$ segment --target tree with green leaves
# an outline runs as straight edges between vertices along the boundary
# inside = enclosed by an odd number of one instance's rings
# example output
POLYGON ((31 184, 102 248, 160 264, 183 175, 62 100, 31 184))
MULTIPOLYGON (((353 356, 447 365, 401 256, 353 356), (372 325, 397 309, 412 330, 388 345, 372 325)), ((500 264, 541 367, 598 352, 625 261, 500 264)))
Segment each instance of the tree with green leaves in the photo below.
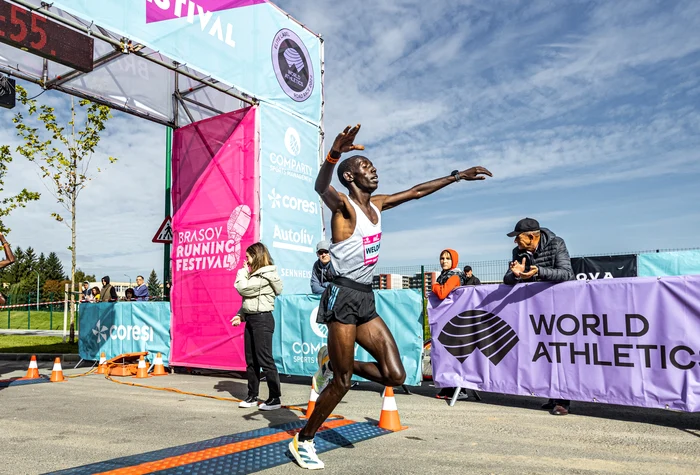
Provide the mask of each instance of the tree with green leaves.
POLYGON ((158 279, 156 271, 153 269, 150 274, 147 283, 148 288, 149 292, 149 298, 153 299, 162 297, 162 292, 161 285, 158 279))
POLYGON ((0 146, 0 194, 3 198, 0 201, 0 233, 7 234, 11 231, 4 223, 4 219, 8 216, 16 209, 22 207, 26 207, 27 203, 38 200, 41 195, 37 192, 30 191, 25 188, 15 194, 6 197, 4 181, 8 170, 8 165, 12 160, 12 155, 9 145, 0 146))
MULTIPOLYGON (((71 271, 70 275, 71 289, 70 343, 75 343, 75 307, 77 247, 76 243, 77 227, 77 200, 81 192, 92 178, 90 174, 90 164, 95 151, 101 140, 100 134, 104 131, 106 122, 112 117, 108 107, 85 100, 79 100, 80 111, 76 111, 75 103, 71 97, 70 119, 67 123, 67 129, 59 124, 54 108, 46 105, 38 105, 35 99, 29 98, 26 90, 20 86, 16 86, 16 93, 19 102, 27 108, 28 118, 19 111, 13 119, 17 133, 23 142, 17 149, 20 154, 38 166, 49 190, 70 216, 69 224, 61 214, 55 212, 51 215, 59 222, 65 223, 71 231, 71 271), (39 123, 43 130, 29 125, 30 118, 39 123)), ((108 162, 113 163, 117 160, 110 156, 108 162)))
POLYGON ((44 276, 46 280, 55 280, 59 281, 64 280, 65 274, 63 266, 60 260, 55 252, 50 252, 46 260, 45 265, 45 274, 44 276))
POLYGON ((76 282, 81 283, 86 281, 89 282, 93 282, 97 281, 95 275, 87 274, 80 269, 78 268, 75 273, 75 278, 76 282))

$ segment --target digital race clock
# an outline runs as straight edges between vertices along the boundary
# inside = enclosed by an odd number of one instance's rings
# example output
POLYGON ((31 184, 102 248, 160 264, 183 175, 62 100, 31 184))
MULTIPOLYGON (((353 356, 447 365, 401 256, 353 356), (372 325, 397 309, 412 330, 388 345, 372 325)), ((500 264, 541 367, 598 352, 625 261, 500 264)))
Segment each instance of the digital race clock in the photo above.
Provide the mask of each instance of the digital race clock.
POLYGON ((0 42, 10 45, 83 72, 89 72, 93 70, 93 55, 94 39, 80 33, 50 19, 11 3, 4 0, 0 0, 0 42))

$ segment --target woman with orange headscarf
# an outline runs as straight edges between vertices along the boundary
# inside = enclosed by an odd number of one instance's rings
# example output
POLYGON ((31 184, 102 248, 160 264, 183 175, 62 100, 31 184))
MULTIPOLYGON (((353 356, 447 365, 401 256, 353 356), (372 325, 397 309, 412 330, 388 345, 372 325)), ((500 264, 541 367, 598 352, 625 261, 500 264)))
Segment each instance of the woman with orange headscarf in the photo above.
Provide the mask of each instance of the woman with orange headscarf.
MULTIPOLYGON (((440 264, 442 271, 433 284, 432 288, 432 292, 441 300, 445 299, 455 288, 466 285, 467 278, 461 269, 458 268, 459 255, 454 249, 444 249, 440 255, 440 264)), ((440 392, 435 396, 440 399, 450 399, 455 392, 455 388, 441 388, 440 392)), ((458 400, 463 400, 468 398, 466 390, 462 389, 458 396, 458 400)))

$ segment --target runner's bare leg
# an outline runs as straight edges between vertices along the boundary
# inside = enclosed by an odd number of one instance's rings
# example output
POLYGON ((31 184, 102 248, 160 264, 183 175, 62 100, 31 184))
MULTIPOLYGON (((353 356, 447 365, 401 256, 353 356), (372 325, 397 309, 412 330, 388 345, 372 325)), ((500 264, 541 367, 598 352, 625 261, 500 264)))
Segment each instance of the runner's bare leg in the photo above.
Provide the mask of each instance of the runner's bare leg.
POLYGON ((356 338, 356 326, 335 321, 327 323, 328 331, 328 351, 333 373, 333 377, 328 385, 320 394, 314 410, 305 426, 300 432, 300 436, 312 438, 319 428, 332 412, 350 388, 353 371, 354 355, 354 346, 356 338))
POLYGON ((397 345, 390 331, 380 316, 356 328, 356 342, 369 353, 378 363, 355 361, 353 371, 356 375, 386 386, 401 386, 405 380, 405 370, 401 361, 397 345))
POLYGON ((386 386, 399 386, 405 381, 405 371, 401 362, 397 346, 392 335, 381 318, 376 318, 360 326, 351 325, 333 321, 328 323, 328 350, 333 373, 333 378, 316 402, 315 408, 305 427, 301 430, 300 435, 304 437, 313 437, 317 431, 349 390, 353 373, 364 378, 386 386), (354 345, 356 341, 376 359, 378 363, 370 363, 354 361, 354 345))

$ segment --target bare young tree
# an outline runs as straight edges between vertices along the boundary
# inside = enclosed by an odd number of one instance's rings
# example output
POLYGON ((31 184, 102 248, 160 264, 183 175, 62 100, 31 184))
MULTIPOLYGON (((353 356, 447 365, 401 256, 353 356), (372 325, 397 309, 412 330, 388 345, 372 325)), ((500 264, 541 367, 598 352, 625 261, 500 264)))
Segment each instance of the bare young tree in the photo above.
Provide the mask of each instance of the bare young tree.
MULTIPOLYGON (((28 114, 27 119, 19 111, 13 119, 18 135, 25 142, 17 148, 18 152, 39 167, 47 188, 70 216, 70 222, 66 221, 61 213, 51 213, 54 219, 67 225, 71 232, 71 244, 68 248, 71 252, 71 293, 70 342, 75 343, 75 302, 76 282, 75 278, 77 257, 76 234, 76 222, 77 218, 76 205, 80 193, 92 178, 89 174, 90 162, 101 138, 100 134, 105 128, 105 123, 112 117, 109 107, 83 100, 78 101, 80 109, 77 114, 74 102, 71 97, 71 113, 67 128, 59 125, 54 108, 46 105, 38 105, 35 99, 29 98, 24 88, 16 86, 18 101, 26 107, 28 114), (39 127, 32 127, 28 124, 29 118, 38 123, 39 127)), ((116 158, 109 156, 109 163, 116 163, 116 158)))

